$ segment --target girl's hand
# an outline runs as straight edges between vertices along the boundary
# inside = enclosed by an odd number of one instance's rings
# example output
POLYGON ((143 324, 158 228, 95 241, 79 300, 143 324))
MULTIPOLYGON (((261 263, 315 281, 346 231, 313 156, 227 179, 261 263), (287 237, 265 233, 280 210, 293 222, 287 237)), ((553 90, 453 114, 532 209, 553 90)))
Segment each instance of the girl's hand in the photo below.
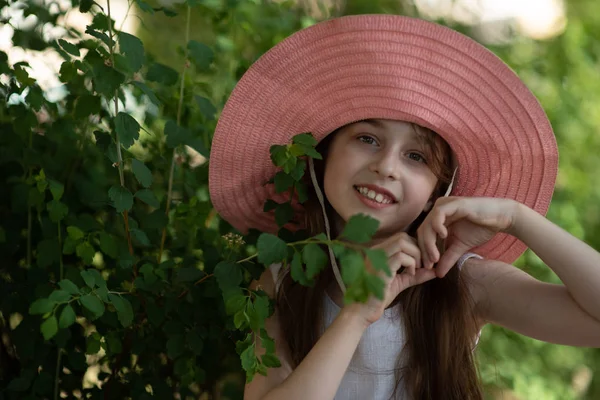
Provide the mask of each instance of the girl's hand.
POLYGON ((461 256, 473 248, 482 245, 491 239, 496 233, 510 231, 516 220, 519 203, 511 199, 479 197, 444 197, 437 200, 434 206, 417 231, 418 243, 422 252, 423 266, 428 270, 433 268, 434 263, 438 263, 435 269, 437 277, 444 277, 449 270, 453 267, 461 256), (436 243, 438 238, 446 240, 446 250, 441 256, 436 243))
MULTIPOLYGON (((366 304, 356 303, 350 306, 356 307, 358 311, 364 318, 367 326, 376 321, 382 316, 384 311, 398 295, 404 290, 409 287, 423 283, 436 277, 435 272, 422 268, 421 255, 421 251, 418 246, 416 239, 411 237, 405 232, 400 232, 371 247, 373 249, 383 249, 386 253, 388 257, 388 265, 391 272, 391 276, 387 276, 384 272, 378 272, 378 274, 383 280, 385 285, 383 301, 372 295, 366 304), (401 273, 397 273, 401 267, 406 269, 401 273)), ((370 272, 374 271, 367 258, 366 265, 370 272)))

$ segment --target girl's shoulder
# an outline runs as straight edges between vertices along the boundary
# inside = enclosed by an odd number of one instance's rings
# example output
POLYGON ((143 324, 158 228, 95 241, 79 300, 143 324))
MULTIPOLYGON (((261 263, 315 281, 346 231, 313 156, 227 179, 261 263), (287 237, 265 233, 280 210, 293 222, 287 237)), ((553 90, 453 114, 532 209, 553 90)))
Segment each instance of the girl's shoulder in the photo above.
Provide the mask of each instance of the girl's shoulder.
POLYGON ((253 281, 250 285, 250 290, 255 290, 260 289, 266 292, 269 297, 275 298, 277 293, 278 287, 279 275, 281 268, 281 264, 273 264, 266 268, 263 272, 258 280, 253 281))

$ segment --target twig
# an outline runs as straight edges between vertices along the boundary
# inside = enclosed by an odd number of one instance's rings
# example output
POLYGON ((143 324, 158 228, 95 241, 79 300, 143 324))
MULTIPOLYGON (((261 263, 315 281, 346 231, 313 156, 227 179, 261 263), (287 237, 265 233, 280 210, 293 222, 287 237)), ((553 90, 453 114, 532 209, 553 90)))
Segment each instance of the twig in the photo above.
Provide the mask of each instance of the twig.
MULTIPOLYGON (((214 276, 214 274, 207 274, 207 275, 203 277, 194 283, 194 287, 195 286, 201 283, 207 279, 214 276)), ((179 298, 181 298, 186 295, 189 291, 189 289, 185 289, 178 297, 179 298)))
MULTIPOLYGON (((187 42, 189 42, 190 32, 191 8, 188 4, 187 8, 186 27, 186 33, 185 40, 186 40, 184 65, 182 70, 179 94, 179 100, 177 114, 177 126, 180 126, 181 120, 185 82, 185 76, 186 72, 189 67, 187 42)), ((174 174, 175 165, 177 153, 177 146, 173 150, 172 159, 169 176, 168 187, 167 200, 165 212, 166 216, 169 214, 172 197, 174 174)), ((162 259, 166 237, 166 225, 162 232, 160 248, 157 262, 160 263, 162 259)))
MULTIPOLYGON (((125 188, 123 165, 123 161, 121 149, 121 144, 118 132, 117 132, 115 128, 117 157, 117 165, 121 186, 125 188)), ((109 22, 108 24, 110 41, 110 48, 109 46, 112 67, 114 67, 115 63, 114 58, 114 41, 113 37, 112 24, 110 0, 107 0, 107 14, 109 22)), ((129 227, 128 216, 128 212, 124 210, 123 215, 126 236, 130 253, 133 257, 133 249, 129 227)), ((115 119, 119 113, 118 102, 118 90, 116 88, 114 98, 114 107, 115 119)), ((137 276, 137 271, 134 265, 134 275, 137 276)))

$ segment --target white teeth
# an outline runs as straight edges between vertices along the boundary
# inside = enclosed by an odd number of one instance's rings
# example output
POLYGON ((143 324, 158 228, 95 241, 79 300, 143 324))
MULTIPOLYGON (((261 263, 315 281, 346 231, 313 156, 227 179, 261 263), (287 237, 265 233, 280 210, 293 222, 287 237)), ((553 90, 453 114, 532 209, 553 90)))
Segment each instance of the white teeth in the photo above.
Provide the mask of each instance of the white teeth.
POLYGON ((357 189, 361 194, 370 199, 382 204, 388 204, 392 203, 392 201, 383 195, 367 188, 363 187, 357 187, 357 189))

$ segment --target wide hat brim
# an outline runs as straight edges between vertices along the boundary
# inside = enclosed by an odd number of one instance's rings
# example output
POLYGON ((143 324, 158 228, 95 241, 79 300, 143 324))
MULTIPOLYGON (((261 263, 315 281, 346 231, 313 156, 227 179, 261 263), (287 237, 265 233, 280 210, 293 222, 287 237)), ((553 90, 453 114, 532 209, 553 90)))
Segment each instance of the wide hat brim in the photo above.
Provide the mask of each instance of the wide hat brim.
MULTIPOLYGON (((447 141, 455 153, 458 164, 458 171, 452 195, 496 197, 515 199, 544 215, 547 211, 556 181, 558 153, 553 131, 545 113, 536 98, 512 70, 494 54, 470 38, 443 26, 414 18, 390 15, 363 15, 343 17, 322 22, 292 35, 271 49, 252 65, 240 80, 226 103, 214 134, 209 163, 209 192, 216 211, 233 226, 245 234, 251 227, 267 233, 278 231, 273 214, 263 212, 264 203, 268 198, 282 199, 267 182, 278 171, 270 159, 270 145, 290 143, 293 135, 310 131, 319 141, 338 127, 360 120, 375 118, 401 120, 419 124, 435 131, 447 141)), ((491 241, 473 251, 485 257, 513 263, 527 248, 522 242, 507 234, 498 234, 491 241)))

